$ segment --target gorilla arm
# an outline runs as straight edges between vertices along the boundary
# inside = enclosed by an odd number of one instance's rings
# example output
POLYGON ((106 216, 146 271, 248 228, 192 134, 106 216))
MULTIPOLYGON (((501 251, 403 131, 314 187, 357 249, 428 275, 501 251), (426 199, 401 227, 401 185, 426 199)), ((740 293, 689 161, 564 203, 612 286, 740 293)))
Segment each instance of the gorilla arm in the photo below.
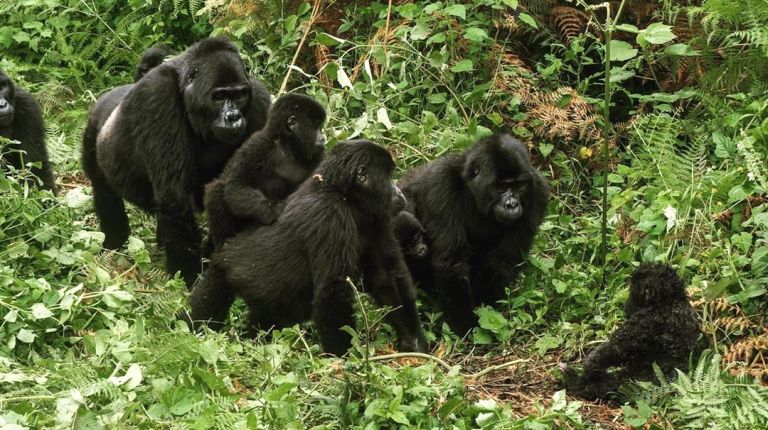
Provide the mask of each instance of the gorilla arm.
MULTIPOLYGON (((337 203, 334 207, 322 207, 313 215, 303 218, 313 224, 306 226, 307 251, 310 258, 310 269, 313 281, 313 289, 312 318, 317 328, 323 350, 338 356, 343 355, 351 345, 351 336, 340 329, 346 325, 354 328, 354 308, 355 298, 353 288, 346 279, 356 279, 359 273, 360 253, 359 236, 354 217, 350 210, 337 203)), ((317 202, 321 205, 332 204, 329 200, 317 202)))
POLYGON ((393 226, 386 225, 375 229, 381 233, 375 239, 366 244, 368 249, 363 262, 365 288, 374 298, 379 305, 385 305, 393 308, 387 316, 389 322, 394 328, 398 336, 399 350, 406 351, 427 352, 427 342, 420 322, 416 305, 415 290, 398 243, 393 235, 393 226))
MULTIPOLYGON (((186 131, 187 120, 178 87, 178 75, 170 68, 152 70, 155 75, 151 86, 145 84, 148 80, 142 79, 126 97, 123 105, 126 110, 125 114, 141 120, 143 127, 139 135, 135 137, 136 129, 129 131, 136 142, 143 142, 142 147, 134 149, 148 159, 144 164, 148 166, 155 166, 155 170, 147 172, 153 193, 157 218, 157 243, 165 248, 167 270, 172 273, 180 271, 189 288, 193 285, 200 268, 200 249, 201 235, 195 218, 196 168, 191 138, 186 131)), ((119 125, 128 126, 123 121, 119 125)))

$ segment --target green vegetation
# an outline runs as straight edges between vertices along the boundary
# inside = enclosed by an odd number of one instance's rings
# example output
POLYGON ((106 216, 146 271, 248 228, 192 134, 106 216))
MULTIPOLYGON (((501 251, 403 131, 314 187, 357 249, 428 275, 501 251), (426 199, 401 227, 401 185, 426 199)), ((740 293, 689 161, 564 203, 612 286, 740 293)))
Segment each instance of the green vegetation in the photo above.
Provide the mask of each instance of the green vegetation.
POLYGON ((45 110, 48 146, 58 174, 60 196, 26 187, 21 170, 0 177, 0 430, 28 428, 318 428, 426 428, 467 429, 625 428, 768 429, 768 327, 768 166, 768 5, 764 0, 614 1, 609 8, 552 0, 334 1, 222 0, 21 0, 0 3, 0 68, 35 95, 45 110), (173 317, 187 300, 183 281, 166 275, 155 242, 153 220, 133 207, 129 211, 133 232, 126 249, 105 253, 90 202, 90 188, 78 165, 80 139, 90 105, 103 91, 130 81, 141 51, 159 41, 180 49, 208 35, 225 35, 238 44, 248 67, 276 94, 281 87, 314 95, 328 109, 327 133, 331 142, 362 135, 391 148, 401 169, 417 165, 504 127, 526 142, 554 188, 549 213, 525 270, 499 307, 478 309, 481 325, 465 340, 452 335, 429 306, 421 311, 437 359, 386 357, 392 350, 392 331, 362 295, 353 349, 346 361, 322 356, 309 326, 299 326, 240 341, 242 308, 235 312, 226 332, 195 335, 173 317), (578 401, 557 388, 557 361, 569 362, 609 335, 622 318, 628 276, 639 261, 669 261, 690 283, 692 300, 715 347, 674 382, 631 386, 623 408, 578 401), (603 208, 607 219, 606 256, 600 255, 603 208), (604 122, 603 105, 607 89, 611 123, 604 122), (605 32, 613 33, 606 68, 605 32), (607 171, 602 164, 603 138, 607 141, 607 171))

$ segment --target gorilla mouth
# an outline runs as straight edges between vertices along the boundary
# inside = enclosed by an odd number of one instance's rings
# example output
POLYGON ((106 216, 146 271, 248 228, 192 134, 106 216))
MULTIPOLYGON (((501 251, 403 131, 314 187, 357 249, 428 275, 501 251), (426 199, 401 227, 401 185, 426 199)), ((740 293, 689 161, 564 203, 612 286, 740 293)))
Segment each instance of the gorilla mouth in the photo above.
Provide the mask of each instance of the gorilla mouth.
POLYGON ((523 211, 522 206, 518 205, 513 208, 505 208, 501 205, 499 205, 494 208, 494 214, 497 220, 501 222, 512 222, 518 219, 523 215, 523 211))
POLYGON ((240 120, 232 125, 220 125, 214 127, 214 132, 217 138, 226 140, 240 137, 245 129, 245 125, 244 121, 240 120))

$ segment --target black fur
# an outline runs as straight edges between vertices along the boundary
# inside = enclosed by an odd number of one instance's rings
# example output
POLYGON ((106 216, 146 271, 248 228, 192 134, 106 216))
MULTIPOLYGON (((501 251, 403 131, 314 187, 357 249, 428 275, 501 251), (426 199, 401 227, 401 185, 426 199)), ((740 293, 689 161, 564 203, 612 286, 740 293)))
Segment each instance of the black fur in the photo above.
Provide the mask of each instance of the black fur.
MULTIPOLYGON (((531 247, 546 210, 549 190, 546 181, 530 163, 528 152, 521 142, 503 133, 481 140, 463 153, 448 155, 408 172, 399 182, 408 201, 406 211, 414 215, 426 233, 429 258, 409 261, 412 274, 422 287, 433 292, 441 303, 445 320, 455 332, 463 334, 477 323, 472 309, 479 304, 493 304, 502 297, 506 286, 515 278, 520 264, 531 247)), ((395 230, 400 231, 408 218, 400 215, 396 219, 395 230)))
POLYGON ((41 166, 32 168, 31 172, 41 180, 43 188, 56 192, 55 182, 45 143, 45 129, 41 109, 33 97, 26 91, 14 85, 13 81, 4 72, 0 70, 0 136, 20 142, 6 147, 6 151, 11 148, 11 152, 3 154, 3 160, 18 169, 22 169, 27 162, 39 162, 41 166), (16 150, 23 150, 27 154, 22 154, 16 150))
POLYGON ((190 287, 200 269, 200 234, 194 213, 201 208, 204 185, 219 175, 230 156, 252 133, 264 126, 271 98, 263 84, 249 77, 235 46, 223 39, 205 39, 192 46, 179 56, 157 66, 135 84, 119 87, 102 96, 92 109, 83 138, 83 167, 93 186, 94 205, 102 230, 106 236, 104 246, 111 249, 121 247, 130 233, 123 198, 156 215, 158 244, 165 248, 167 269, 172 273, 179 269, 190 287))
POLYGON ((254 134, 235 152, 221 176, 206 186, 205 205, 209 223, 209 238, 214 249, 220 248, 226 239, 247 227, 255 227, 274 223, 282 211, 284 199, 302 183, 318 165, 323 155, 325 140, 322 130, 326 115, 323 107, 311 98, 300 94, 288 94, 277 100, 270 110, 265 128, 254 134))
POLYGON ((632 275, 628 300, 625 304, 625 322, 611 335, 610 339, 587 355, 582 373, 569 366, 563 367, 566 387, 571 394, 588 399, 608 399, 616 393, 620 385, 631 380, 656 381, 651 364, 656 363, 667 377, 674 377, 674 368, 687 370, 691 352, 700 352, 707 345, 699 341, 700 333, 698 317, 688 301, 682 282, 672 268, 663 264, 643 264, 632 275))
POLYGON ((341 356, 350 347, 350 335, 339 329, 345 325, 353 326, 354 291, 346 279, 356 280, 362 275, 366 289, 380 305, 392 306, 393 310, 388 316, 398 335, 401 350, 426 351, 426 340, 418 317, 412 283, 391 228, 391 205, 399 192, 390 179, 395 164, 386 150, 368 141, 340 142, 329 152, 312 177, 308 178, 287 200, 285 210, 275 224, 242 232, 228 240, 213 256, 209 269, 191 293, 191 316, 181 316, 194 321, 208 321, 216 329, 226 317, 235 296, 242 297, 249 307, 252 326, 256 328, 284 327, 309 319, 314 321, 324 350, 341 356))
POLYGON ((134 77, 134 83, 138 81, 152 69, 161 64, 166 57, 177 54, 176 51, 164 45, 156 45, 144 51, 138 64, 134 77))

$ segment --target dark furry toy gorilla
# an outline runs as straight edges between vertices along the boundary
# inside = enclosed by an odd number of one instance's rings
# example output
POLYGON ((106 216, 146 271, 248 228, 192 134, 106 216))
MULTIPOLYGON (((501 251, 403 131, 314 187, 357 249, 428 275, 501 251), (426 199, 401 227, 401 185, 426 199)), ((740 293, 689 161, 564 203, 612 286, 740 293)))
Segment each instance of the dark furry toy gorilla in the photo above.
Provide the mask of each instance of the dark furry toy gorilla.
POLYGON ((45 143, 45 129, 41 109, 31 94, 15 85, 11 79, 2 71, 0 71, 0 136, 11 140, 18 141, 20 144, 12 144, 4 148, 13 150, 2 155, 4 161, 18 169, 22 169, 27 162, 40 163, 40 167, 32 167, 31 172, 41 180, 43 188, 56 192, 56 186, 45 143), (22 150, 27 153, 23 154, 16 150, 22 150))
POLYGON ((278 99, 270 110, 265 128, 254 134, 236 151, 220 176, 207 186, 204 200, 209 226, 209 239, 214 249, 221 247, 226 239, 247 227, 274 224, 284 207, 284 199, 296 189, 316 168, 323 156, 325 140, 322 128, 326 117, 323 107, 309 96, 298 94, 287 94, 278 99))
POLYGON ((161 64, 166 57, 177 54, 177 52, 171 48, 164 45, 156 45, 149 48, 143 52, 134 76, 134 83, 138 81, 152 69, 161 64))
POLYGON ((632 380, 656 381, 651 363, 656 363, 667 377, 674 377, 674 368, 687 370, 691 353, 700 353, 706 346, 706 341, 700 340, 699 318, 687 299, 683 283, 672 268, 663 264, 643 264, 633 273, 630 283, 629 297, 625 304, 625 320, 607 341, 587 355, 582 373, 569 366, 563 366, 566 387, 569 393, 590 400, 610 398, 622 384, 632 380))
POLYGON ((127 240, 130 230, 123 199, 157 216, 157 244, 165 248, 167 269, 172 273, 180 270, 188 286, 192 285, 200 268, 200 232, 194 214, 202 208, 203 186, 220 174, 231 155, 252 133, 264 126, 270 103, 270 96, 263 84, 249 77, 235 46, 223 39, 200 40, 179 56, 157 66, 135 84, 119 87, 102 96, 91 110, 83 139, 82 161, 83 167, 92 184, 95 210, 105 237, 104 247, 117 249, 127 240))
POLYGON ((426 234, 425 252, 429 258, 409 259, 409 265, 415 280, 427 291, 432 291, 441 304, 445 321, 457 334, 464 334, 477 323, 472 309, 479 304, 493 304, 502 297, 506 287, 515 277, 519 266, 530 247, 546 212, 549 190, 545 180, 531 164, 527 150, 521 142, 504 133, 480 140, 464 153, 447 155, 406 173, 399 182, 408 202, 405 213, 396 216, 395 231, 419 228, 409 216, 415 216, 415 222, 420 223, 426 234))
POLYGON ((426 339, 416 309, 414 287, 391 227, 391 205, 403 196, 390 179, 395 164, 387 150, 369 141, 341 141, 328 152, 318 168, 286 201, 286 208, 275 224, 245 231, 231 238, 213 256, 208 270, 193 290, 190 298, 191 315, 180 315, 188 321, 208 321, 211 328, 220 328, 235 297, 243 298, 249 309, 252 328, 284 327, 310 319, 314 322, 324 351, 337 355, 343 355, 351 344, 350 335, 341 329, 344 325, 354 326, 355 293, 349 281, 362 277, 365 288, 379 305, 387 305, 393 309, 387 317, 398 334, 400 350, 426 351, 426 339))

